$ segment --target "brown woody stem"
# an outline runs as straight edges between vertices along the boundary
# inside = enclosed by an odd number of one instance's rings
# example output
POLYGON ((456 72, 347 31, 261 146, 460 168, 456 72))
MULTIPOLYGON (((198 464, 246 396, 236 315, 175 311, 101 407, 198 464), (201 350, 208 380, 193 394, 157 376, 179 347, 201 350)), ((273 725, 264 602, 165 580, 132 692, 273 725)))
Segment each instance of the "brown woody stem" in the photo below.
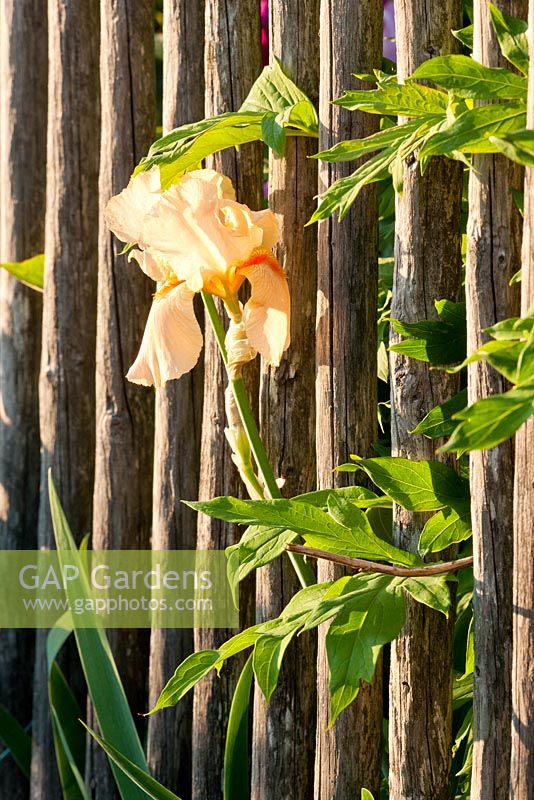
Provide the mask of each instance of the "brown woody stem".
POLYGON ((473 565, 473 556, 466 557, 452 561, 425 565, 421 567, 407 567, 388 565, 377 562, 334 554, 329 552, 296 544, 286 544, 286 550, 317 559, 324 559, 360 571, 381 573, 401 577, 421 577, 455 571, 473 565))

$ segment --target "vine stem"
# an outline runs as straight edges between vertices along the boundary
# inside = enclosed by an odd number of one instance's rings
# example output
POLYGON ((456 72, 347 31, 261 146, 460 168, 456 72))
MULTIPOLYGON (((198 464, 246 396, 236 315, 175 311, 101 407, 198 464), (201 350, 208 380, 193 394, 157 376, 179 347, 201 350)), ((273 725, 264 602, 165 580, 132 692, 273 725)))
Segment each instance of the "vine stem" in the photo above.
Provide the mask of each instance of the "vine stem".
MULTIPOLYGON (((254 418, 243 378, 240 377, 234 380, 229 378, 229 381, 242 424, 258 469, 268 495, 267 499, 276 499, 282 496, 254 418)), ((203 303, 215 335, 225 366, 228 360, 225 342, 225 330, 212 296, 205 292, 201 292, 203 303)), ((311 566, 302 555, 288 551, 288 555, 302 586, 307 587, 316 583, 316 577, 311 566)))
POLYGON ((304 555, 314 558, 327 560, 360 571, 373 572, 403 577, 421 577, 440 574, 454 571, 473 565, 473 557, 469 556, 452 561, 425 565, 420 567, 404 567, 384 564, 367 560, 334 554, 326 551, 295 544, 286 544, 287 551, 304 555))

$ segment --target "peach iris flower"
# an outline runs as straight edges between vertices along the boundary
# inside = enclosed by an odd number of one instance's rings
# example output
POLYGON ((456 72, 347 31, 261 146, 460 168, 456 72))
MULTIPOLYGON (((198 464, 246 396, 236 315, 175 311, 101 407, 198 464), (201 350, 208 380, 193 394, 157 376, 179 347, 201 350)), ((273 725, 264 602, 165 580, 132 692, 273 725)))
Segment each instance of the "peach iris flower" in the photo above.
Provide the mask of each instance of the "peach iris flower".
POLYGON ((275 216, 270 210, 252 211, 245 205, 236 202, 233 186, 228 178, 212 170, 203 169, 186 173, 179 182, 165 191, 161 191, 159 167, 134 176, 125 189, 109 201, 105 210, 106 224, 122 242, 137 242, 137 248, 130 253, 145 273, 161 285, 155 294, 138 356, 126 376, 131 382, 159 387, 168 380, 178 378, 193 368, 197 361, 202 347, 202 334, 193 309, 194 293, 205 291, 222 298, 232 318, 242 320, 249 343, 268 362, 278 366, 282 354, 289 344, 290 299, 285 273, 271 251, 279 236, 275 216), (251 283, 251 296, 243 308, 238 301, 238 291, 245 279, 251 283))

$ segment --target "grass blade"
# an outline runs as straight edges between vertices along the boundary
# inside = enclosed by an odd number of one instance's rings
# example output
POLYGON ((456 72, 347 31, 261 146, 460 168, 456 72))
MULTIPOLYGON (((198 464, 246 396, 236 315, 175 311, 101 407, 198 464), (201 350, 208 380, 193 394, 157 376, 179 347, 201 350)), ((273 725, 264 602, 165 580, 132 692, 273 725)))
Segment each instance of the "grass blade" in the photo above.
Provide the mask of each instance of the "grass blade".
POLYGON ((84 725, 90 734, 106 753, 113 764, 117 767, 134 783, 142 790, 145 800, 147 796, 155 800, 181 800, 174 793, 164 787, 146 772, 135 764, 104 740, 88 727, 84 725))

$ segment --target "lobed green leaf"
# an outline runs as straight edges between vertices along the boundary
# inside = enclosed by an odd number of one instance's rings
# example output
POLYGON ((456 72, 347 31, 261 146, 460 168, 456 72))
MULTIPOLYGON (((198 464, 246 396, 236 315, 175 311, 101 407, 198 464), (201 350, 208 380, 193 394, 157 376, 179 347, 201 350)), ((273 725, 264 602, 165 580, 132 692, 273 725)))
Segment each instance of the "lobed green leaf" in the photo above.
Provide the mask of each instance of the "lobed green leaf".
POLYGON ((525 78, 505 68, 488 67, 481 64, 468 55, 445 55, 426 60, 416 69, 409 80, 429 80, 443 88, 453 92, 457 97, 476 99, 526 99, 527 93, 527 82, 525 78))

